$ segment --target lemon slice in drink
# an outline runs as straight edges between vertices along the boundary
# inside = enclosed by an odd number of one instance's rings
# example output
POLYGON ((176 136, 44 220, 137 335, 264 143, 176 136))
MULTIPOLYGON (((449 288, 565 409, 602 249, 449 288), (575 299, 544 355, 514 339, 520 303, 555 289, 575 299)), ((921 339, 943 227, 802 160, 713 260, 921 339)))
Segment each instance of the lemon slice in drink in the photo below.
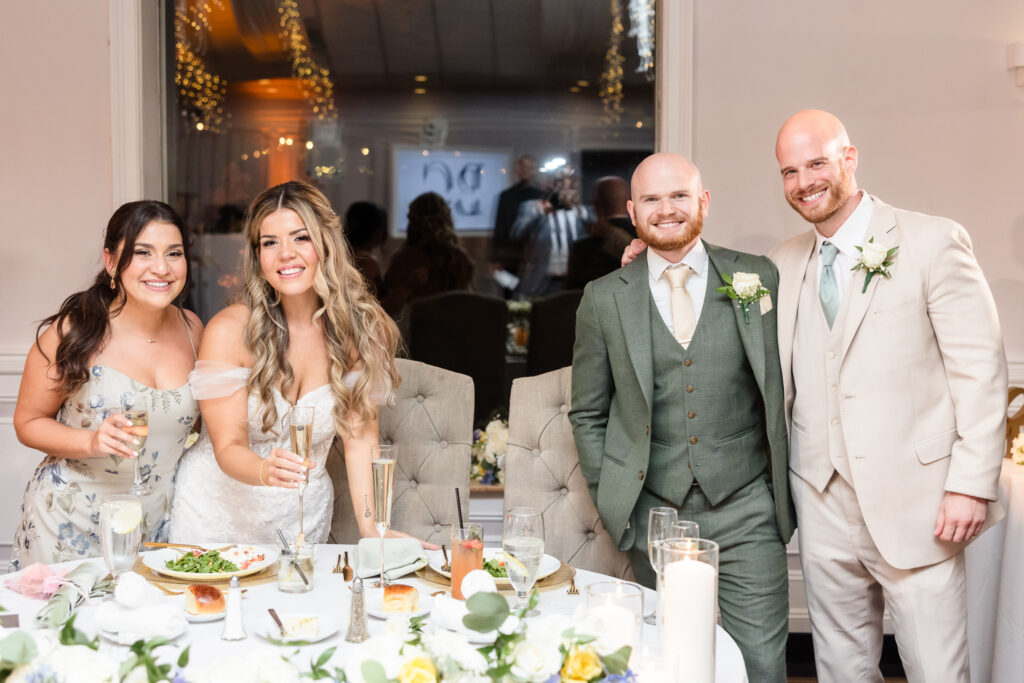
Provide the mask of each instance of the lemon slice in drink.
POLYGON ((142 508, 141 503, 135 502, 125 502, 117 505, 110 516, 110 521, 112 532, 119 534, 127 534, 132 532, 142 521, 142 508))
POLYGON ((507 552, 502 552, 505 558, 506 564, 506 573, 507 571, 508 565, 514 565, 521 572, 520 576, 525 576, 529 574, 524 564, 507 552))

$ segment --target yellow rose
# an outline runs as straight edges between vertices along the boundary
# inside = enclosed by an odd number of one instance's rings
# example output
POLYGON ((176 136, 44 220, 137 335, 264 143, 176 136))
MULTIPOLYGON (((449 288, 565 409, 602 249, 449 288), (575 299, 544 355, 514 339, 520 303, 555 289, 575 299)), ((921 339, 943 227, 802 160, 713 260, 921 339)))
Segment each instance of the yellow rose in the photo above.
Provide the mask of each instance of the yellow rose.
POLYGON ((602 674, 603 670, 598 654, 591 647, 581 648, 576 647, 570 652, 565 661, 561 673, 561 683, 584 683, 602 674))
POLYGON ((398 679, 400 683, 436 683, 437 679, 437 672, 435 667, 431 660, 425 657, 417 657, 410 660, 403 665, 399 672, 398 679))

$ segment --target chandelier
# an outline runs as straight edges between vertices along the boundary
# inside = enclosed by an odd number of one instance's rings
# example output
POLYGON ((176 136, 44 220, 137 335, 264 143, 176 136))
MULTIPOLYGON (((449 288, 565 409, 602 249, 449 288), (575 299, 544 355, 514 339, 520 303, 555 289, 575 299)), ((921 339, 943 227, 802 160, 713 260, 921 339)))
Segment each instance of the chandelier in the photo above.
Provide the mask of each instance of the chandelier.
POLYGON ((296 0, 278 0, 282 40, 291 56, 291 74, 298 83, 301 91, 319 120, 336 119, 338 115, 334 100, 332 83, 329 70, 320 64, 313 56, 307 35, 302 23, 296 0))
POLYGON ((225 118, 224 109, 227 81, 209 71, 202 58, 206 50, 211 5, 223 10, 221 0, 176 0, 174 16, 175 58, 175 83, 178 93, 182 116, 198 131, 222 132, 225 118))

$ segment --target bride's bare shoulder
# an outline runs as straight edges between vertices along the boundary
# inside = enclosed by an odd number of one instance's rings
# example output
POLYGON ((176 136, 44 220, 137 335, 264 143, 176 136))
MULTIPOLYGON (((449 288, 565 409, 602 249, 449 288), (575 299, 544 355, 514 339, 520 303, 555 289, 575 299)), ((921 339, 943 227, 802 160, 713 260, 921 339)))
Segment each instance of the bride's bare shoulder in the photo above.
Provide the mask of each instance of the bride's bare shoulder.
POLYGON ((251 366, 251 358, 245 343, 245 331, 250 315, 249 309, 241 304, 233 304, 220 311, 210 319, 205 328, 199 355, 200 360, 214 360, 241 366, 251 366))

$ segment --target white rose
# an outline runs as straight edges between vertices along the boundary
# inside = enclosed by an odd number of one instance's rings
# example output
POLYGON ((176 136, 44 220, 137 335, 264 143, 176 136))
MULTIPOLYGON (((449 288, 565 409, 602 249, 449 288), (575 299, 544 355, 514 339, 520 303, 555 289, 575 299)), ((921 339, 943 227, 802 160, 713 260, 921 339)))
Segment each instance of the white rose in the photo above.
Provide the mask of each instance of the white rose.
POLYGON ((148 683, 149 679, 148 674, 144 666, 138 666, 133 669, 123 678, 121 683, 148 683))
POLYGON ((515 644, 510 654, 509 660, 512 664, 511 673, 520 680, 530 683, 542 683, 558 672, 562 664, 562 657, 557 641, 538 641, 528 637, 515 644))
POLYGON ((362 672, 362 664, 366 661, 376 661, 384 668, 386 677, 390 679, 397 678, 402 662, 401 658, 395 656, 402 644, 390 636, 380 635, 371 638, 358 645, 356 649, 347 656, 344 665, 344 670, 347 680, 351 683, 364 683, 362 672))
POLYGON ((486 429, 487 441, 487 452, 497 455, 503 454, 507 451, 508 435, 508 427, 500 420, 493 420, 488 424, 486 429))
POLYGON ((887 252, 887 248, 880 244, 872 242, 868 242, 863 245, 859 260, 869 269, 875 269, 881 267, 886 258, 887 252))
MULTIPOLYGON (((446 673, 452 673, 449 669, 454 668, 469 675, 476 674, 483 674, 488 668, 487 659, 472 645, 468 641, 464 635, 434 626, 426 629, 423 634, 423 643, 433 658, 446 673), (454 663, 454 667, 447 666, 454 663)), ((449 680, 449 676, 445 675, 445 680, 449 680)))
POLYGON ((557 645, 561 644, 568 645, 569 643, 563 639, 563 634, 574 626, 574 618, 564 614, 553 614, 527 621, 527 638, 543 642, 551 642, 557 645))
POLYGON ((59 646, 42 661, 54 673, 54 679, 63 683, 113 683, 119 680, 118 664, 99 652, 83 645, 59 646))
POLYGON ((1024 465, 1024 434, 1020 434, 1013 439, 1010 452, 1013 462, 1019 465, 1024 465))
POLYGON ((388 619, 384 624, 383 634, 401 643, 406 643, 416 638, 410 627, 410 617, 404 616, 395 616, 388 619))
POLYGON ((594 636, 595 640, 591 643, 599 655, 604 656, 615 652, 626 645, 635 646, 636 624, 630 629, 630 620, 634 617, 627 609, 613 605, 600 605, 587 611, 574 627, 577 634, 594 636))
POLYGON ((735 272, 732 277, 732 287, 739 297, 743 299, 754 297, 761 288, 761 283, 759 275, 754 273, 735 272))

